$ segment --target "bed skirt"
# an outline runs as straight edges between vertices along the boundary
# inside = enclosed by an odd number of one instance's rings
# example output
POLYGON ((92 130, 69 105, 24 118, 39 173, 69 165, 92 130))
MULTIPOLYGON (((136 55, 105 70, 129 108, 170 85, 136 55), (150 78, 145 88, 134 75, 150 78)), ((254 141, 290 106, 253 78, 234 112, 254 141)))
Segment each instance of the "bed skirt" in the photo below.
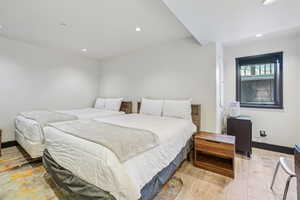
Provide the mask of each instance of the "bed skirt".
MULTIPOLYGON (((66 191, 72 194, 72 199, 85 200, 117 200, 110 193, 101 189, 94 185, 87 182, 72 174, 72 172, 62 167, 52 158, 47 149, 45 149, 43 156, 43 164, 48 173, 52 178, 57 185, 62 188, 66 191)), ((186 145, 171 163, 157 174, 142 188, 141 192, 141 196, 140 200, 152 200, 155 196, 160 191, 162 187, 172 176, 179 167, 183 161, 187 158, 188 154, 192 148, 192 143, 190 139, 186 145)))

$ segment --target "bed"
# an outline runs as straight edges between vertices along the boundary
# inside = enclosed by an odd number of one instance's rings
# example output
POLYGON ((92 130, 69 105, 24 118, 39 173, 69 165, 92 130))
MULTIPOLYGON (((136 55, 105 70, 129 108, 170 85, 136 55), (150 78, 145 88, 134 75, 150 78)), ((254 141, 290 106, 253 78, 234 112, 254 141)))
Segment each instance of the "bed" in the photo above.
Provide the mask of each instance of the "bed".
MULTIPOLYGON (((42 156, 44 148, 44 141, 43 126, 38 121, 28 118, 24 117, 23 115, 19 114, 15 120, 15 132, 16 140, 25 151, 29 154, 31 158, 37 158, 42 156)), ((59 110, 54 112, 60 113, 66 115, 75 117, 69 119, 89 119, 105 117, 116 115, 121 115, 127 113, 127 114, 132 112, 132 102, 126 101, 122 101, 120 108, 120 111, 107 110, 103 109, 92 108, 88 108, 69 110, 59 110)))
POLYGON ((158 193, 162 186, 173 174, 187 156, 192 144, 191 140, 193 133, 200 129, 200 105, 192 105, 191 110, 192 116, 190 120, 141 114, 133 114, 107 117, 94 119, 95 121, 120 127, 141 130, 149 130, 159 137, 160 144, 123 162, 107 147, 62 131, 59 128, 50 126, 44 128, 46 143, 46 147, 43 158, 43 164, 48 172, 59 186, 76 195, 77 199, 104 199, 109 200, 113 199, 124 200, 150 200, 158 193))

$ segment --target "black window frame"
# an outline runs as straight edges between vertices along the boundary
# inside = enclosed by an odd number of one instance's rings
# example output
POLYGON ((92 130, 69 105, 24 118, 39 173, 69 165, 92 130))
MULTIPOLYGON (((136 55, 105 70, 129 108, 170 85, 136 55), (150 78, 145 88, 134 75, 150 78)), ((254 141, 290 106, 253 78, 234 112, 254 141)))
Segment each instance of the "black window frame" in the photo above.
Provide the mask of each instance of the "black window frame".
POLYGON ((276 53, 271 53, 252 56, 242 57, 236 58, 236 101, 240 102, 240 106, 242 107, 251 108, 260 108, 279 109, 283 109, 283 52, 274 52, 276 53), (264 104, 246 103, 242 103, 241 100, 241 75, 240 68, 242 65, 257 64, 271 62, 272 62, 276 61, 274 60, 279 61, 279 65, 276 65, 275 72, 275 78, 274 93, 275 103, 273 104, 264 104))

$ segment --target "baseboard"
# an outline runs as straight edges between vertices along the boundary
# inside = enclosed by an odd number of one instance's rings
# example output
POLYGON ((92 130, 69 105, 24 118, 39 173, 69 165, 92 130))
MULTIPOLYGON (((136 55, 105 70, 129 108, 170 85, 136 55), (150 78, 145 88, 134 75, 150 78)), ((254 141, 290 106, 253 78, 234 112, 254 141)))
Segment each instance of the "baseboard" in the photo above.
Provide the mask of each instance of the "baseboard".
POLYGON ((18 145, 17 141, 9 141, 7 142, 3 142, 1 145, 2 148, 6 148, 14 146, 17 146, 18 145))
POLYGON ((253 141, 252 144, 253 147, 263 149, 272 151, 281 153, 290 154, 294 154, 294 148, 284 146, 274 145, 275 144, 262 143, 253 141))

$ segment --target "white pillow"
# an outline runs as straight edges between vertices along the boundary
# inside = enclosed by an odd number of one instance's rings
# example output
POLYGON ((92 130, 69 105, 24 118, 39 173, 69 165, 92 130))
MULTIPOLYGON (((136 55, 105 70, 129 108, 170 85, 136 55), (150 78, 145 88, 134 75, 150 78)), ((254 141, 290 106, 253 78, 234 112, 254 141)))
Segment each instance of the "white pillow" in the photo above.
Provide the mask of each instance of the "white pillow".
POLYGON ((101 98, 97 98, 95 103, 94 107, 98 109, 104 109, 105 107, 105 99, 101 98))
POLYGON ((164 103, 163 112, 163 116, 169 117, 173 117, 187 119, 191 119, 191 99, 187 100, 165 100, 164 103))
POLYGON ((143 98, 142 101, 140 111, 141 114, 145 114, 152 115, 160 116, 162 115, 163 101, 164 100, 154 100, 143 98))
POLYGON ((105 108, 106 110, 119 111, 120 109, 123 98, 108 98, 106 99, 105 100, 105 108))

